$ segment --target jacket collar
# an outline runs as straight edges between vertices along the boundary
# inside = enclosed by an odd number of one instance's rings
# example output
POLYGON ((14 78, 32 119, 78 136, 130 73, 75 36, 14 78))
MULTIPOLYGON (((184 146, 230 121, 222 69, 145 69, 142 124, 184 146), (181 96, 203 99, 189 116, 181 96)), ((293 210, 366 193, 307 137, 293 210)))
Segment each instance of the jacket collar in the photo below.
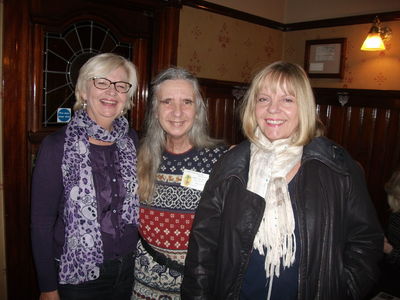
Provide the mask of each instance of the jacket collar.
MULTIPOLYGON (((317 160, 337 172, 345 174, 348 174, 348 169, 346 160, 350 157, 346 151, 340 146, 325 137, 316 137, 308 144, 304 146, 302 160, 302 164, 311 160, 317 160)), ((224 157, 223 161, 228 161, 230 162, 221 164, 221 174, 225 174, 224 177, 236 176, 245 186, 247 184, 250 158, 250 141, 245 140, 226 153, 224 157)))
POLYGON ((226 163, 221 163, 221 173, 219 173, 225 177, 235 176, 245 185, 247 184, 250 158, 250 142, 247 140, 245 140, 226 153, 221 161, 224 161, 226 163))
POLYGON ((311 160, 317 160, 324 164, 333 170, 340 173, 348 174, 348 161, 350 158, 350 156, 345 149, 325 137, 316 137, 308 144, 304 147, 303 152, 302 163, 311 160))

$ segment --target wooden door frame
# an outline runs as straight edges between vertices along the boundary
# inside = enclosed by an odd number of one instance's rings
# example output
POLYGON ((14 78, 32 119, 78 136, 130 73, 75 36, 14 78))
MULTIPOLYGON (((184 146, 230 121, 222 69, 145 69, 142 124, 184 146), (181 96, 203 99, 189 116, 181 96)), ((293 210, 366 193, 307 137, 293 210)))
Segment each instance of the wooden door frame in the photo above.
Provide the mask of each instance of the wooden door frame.
MULTIPOLYGON (((34 0, 4 0, 3 15, 3 109, 3 160, 5 228, 6 274, 7 281, 8 299, 37 299, 37 289, 31 252, 30 233, 30 178, 31 158, 26 154, 30 153, 27 130, 30 123, 31 114, 29 102, 33 97, 34 90, 38 88, 32 85, 34 73, 32 69, 32 58, 35 44, 32 40, 33 30, 30 20, 30 7, 34 0)), ((153 5, 156 20, 153 41, 153 46, 152 68, 154 73, 167 66, 176 63, 180 5, 175 1, 163 1, 163 8, 153 0, 136 0, 142 4, 153 5)))

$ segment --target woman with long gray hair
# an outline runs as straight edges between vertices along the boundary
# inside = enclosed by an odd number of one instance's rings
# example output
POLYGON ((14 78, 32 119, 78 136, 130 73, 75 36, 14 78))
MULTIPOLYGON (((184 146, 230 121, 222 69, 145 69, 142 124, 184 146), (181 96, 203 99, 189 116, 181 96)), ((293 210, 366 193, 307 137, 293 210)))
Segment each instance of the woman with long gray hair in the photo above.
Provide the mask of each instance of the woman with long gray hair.
POLYGON ((200 93, 197 79, 189 72, 180 68, 174 67, 161 72, 152 83, 150 103, 147 114, 145 135, 142 140, 138 157, 139 197, 141 202, 140 211, 140 232, 141 238, 138 244, 135 266, 135 281, 132 299, 180 299, 180 287, 188 243, 188 239, 195 211, 197 207, 203 187, 213 166, 218 159, 227 149, 221 142, 210 138, 207 131, 207 115, 206 108, 200 93))

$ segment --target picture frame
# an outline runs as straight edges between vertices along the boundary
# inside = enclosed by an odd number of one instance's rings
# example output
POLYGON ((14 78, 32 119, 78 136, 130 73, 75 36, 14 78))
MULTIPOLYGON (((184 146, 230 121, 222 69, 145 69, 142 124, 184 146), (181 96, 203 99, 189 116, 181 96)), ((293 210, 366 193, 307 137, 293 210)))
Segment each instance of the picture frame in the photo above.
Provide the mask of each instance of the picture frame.
POLYGON ((343 78, 344 74, 344 63, 347 38, 336 38, 333 39, 306 40, 305 49, 305 55, 304 68, 307 74, 311 78, 343 78))

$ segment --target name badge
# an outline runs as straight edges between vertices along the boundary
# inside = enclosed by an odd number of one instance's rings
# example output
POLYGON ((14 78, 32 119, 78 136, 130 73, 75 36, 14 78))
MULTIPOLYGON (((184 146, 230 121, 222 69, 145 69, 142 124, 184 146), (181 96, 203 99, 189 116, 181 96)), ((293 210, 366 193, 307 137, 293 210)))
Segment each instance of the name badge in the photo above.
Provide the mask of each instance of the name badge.
POLYGON ((181 186, 192 188, 198 190, 203 191, 205 184, 207 181, 209 177, 209 175, 203 173, 185 169, 183 175, 182 174, 181 186))

